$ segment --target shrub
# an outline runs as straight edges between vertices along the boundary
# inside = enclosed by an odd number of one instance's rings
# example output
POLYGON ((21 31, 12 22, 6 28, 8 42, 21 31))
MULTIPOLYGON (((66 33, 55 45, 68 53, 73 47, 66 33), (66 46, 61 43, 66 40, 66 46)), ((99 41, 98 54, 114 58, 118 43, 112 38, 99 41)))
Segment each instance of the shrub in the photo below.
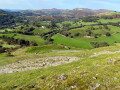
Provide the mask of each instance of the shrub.
POLYGON ((107 42, 91 42, 92 45, 96 48, 102 47, 109 46, 107 42))
POLYGON ((106 36, 110 36, 112 35, 108 32, 107 31, 106 36))

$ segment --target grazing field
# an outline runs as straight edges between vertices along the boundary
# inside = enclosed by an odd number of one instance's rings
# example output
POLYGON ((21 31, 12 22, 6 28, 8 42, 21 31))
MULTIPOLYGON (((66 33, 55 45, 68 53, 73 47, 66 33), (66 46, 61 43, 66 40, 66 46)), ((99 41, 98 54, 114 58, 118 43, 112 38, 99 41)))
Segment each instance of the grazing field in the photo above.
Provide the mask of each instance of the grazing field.
POLYGON ((0 34, 0 36, 12 37, 14 37, 16 33, 12 33, 8 34, 0 34))
POLYGON ((39 36, 35 35, 37 36, 31 35, 26 35, 20 34, 12 33, 10 34, 0 34, 0 36, 4 36, 3 35, 8 37, 12 37, 16 39, 22 39, 36 42, 39 46, 40 45, 44 44, 45 40, 44 40, 39 36))
POLYGON ((31 32, 35 32, 33 33, 38 34, 48 33, 50 30, 51 29, 43 28, 39 27, 41 28, 35 28, 35 30, 31 32))
POLYGON ((106 35, 107 31, 108 32, 111 34, 113 34, 120 33, 120 27, 109 25, 107 25, 108 29, 107 29, 102 25, 96 25, 92 26, 87 26, 80 28, 72 29, 69 31, 74 37, 78 32, 79 34, 78 38, 79 37, 83 37, 88 35, 90 31, 91 34, 89 35, 93 37, 97 34, 100 34, 102 36, 106 35))
POLYGON ((86 48, 89 49, 94 47, 85 41, 83 40, 78 40, 71 38, 69 38, 59 34, 56 35, 51 38, 54 39, 54 43, 57 44, 61 44, 69 46, 77 47, 82 48, 86 48))
POLYGON ((14 30, 12 29, 7 29, 9 28, 2 30, 0 30, 0 32, 10 32, 14 30))
POLYGON ((112 11, 108 12, 97 14, 100 15, 120 15, 120 12, 112 11))
POLYGON ((58 23, 57 22, 57 26, 62 27, 63 26, 71 28, 78 27, 82 25, 90 25, 97 24, 97 22, 84 22, 80 21, 75 23, 70 21, 64 21, 66 22, 58 23))
POLYGON ((101 20, 97 20, 100 21, 102 23, 108 23, 110 22, 115 23, 120 22, 120 19, 99 19, 101 20))
POLYGON ((36 42, 38 45, 44 44, 45 40, 44 40, 39 36, 35 35, 37 36, 31 35, 27 35, 17 34, 14 38, 18 39, 22 39, 32 41, 36 42))
POLYGON ((77 38, 75 39, 80 41, 81 39, 89 43, 92 42, 106 42, 110 45, 116 45, 113 43, 118 42, 120 42, 120 38, 118 37, 120 37, 120 33, 116 34, 113 35, 108 37, 104 36, 97 38, 89 38, 91 39, 87 38, 77 38))
POLYGON ((54 50, 68 50, 68 49, 64 47, 66 46, 58 45, 54 45, 50 44, 52 45, 45 45, 32 47, 27 48, 26 53, 37 53, 50 52, 54 50))
POLYGON ((115 34, 113 35, 108 37, 104 36, 97 38, 69 38, 62 35, 58 34, 52 37, 54 39, 54 43, 57 44, 63 44, 64 45, 76 47, 90 49, 94 47, 89 43, 92 42, 106 42, 110 45, 116 45, 113 43, 118 42, 120 42, 120 38, 118 37, 120 37, 120 33, 117 34, 115 34))
POLYGON ((6 42, 2 40, 0 40, 0 45, 5 48, 13 48, 17 46, 20 46, 18 45, 10 45, 6 42))

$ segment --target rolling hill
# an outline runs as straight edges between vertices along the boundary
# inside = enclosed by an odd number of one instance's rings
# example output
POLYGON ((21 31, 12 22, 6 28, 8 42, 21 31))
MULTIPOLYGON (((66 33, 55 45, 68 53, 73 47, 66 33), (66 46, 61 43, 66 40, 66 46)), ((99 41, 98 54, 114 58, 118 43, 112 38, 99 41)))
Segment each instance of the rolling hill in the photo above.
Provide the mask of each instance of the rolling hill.
POLYGON ((0 17, 1 21, 0 22, 1 26, 3 26, 0 30, 0 90, 119 90, 120 88, 120 38, 120 12, 118 12, 102 9, 98 10, 94 10, 83 8, 78 8, 71 10, 65 9, 67 10, 57 9, 53 9, 31 10, 11 11, 7 10, 7 11, 0 10, 0 17))

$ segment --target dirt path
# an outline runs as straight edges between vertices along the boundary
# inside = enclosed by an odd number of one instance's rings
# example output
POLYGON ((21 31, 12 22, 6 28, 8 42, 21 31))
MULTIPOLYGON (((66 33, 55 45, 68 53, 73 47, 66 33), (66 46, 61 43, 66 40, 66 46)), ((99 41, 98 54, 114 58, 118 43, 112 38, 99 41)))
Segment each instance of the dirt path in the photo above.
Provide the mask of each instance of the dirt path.
POLYGON ((3 66, 0 67, 0 73, 10 73, 23 71, 35 69, 48 67, 51 66, 56 66, 62 64, 69 63, 80 59, 82 58, 76 57, 62 56, 54 56, 56 57, 41 58, 35 59, 31 59, 15 62, 17 63, 14 63, 3 66))
POLYGON ((52 50, 51 54, 52 52, 56 52, 59 53, 64 52, 81 52, 83 50, 61 50, 63 51, 57 50, 52 50))
POLYGON ((111 54, 120 53, 120 49, 119 51, 103 51, 96 53, 94 53, 94 55, 89 56, 92 57, 98 56, 104 54, 111 54))

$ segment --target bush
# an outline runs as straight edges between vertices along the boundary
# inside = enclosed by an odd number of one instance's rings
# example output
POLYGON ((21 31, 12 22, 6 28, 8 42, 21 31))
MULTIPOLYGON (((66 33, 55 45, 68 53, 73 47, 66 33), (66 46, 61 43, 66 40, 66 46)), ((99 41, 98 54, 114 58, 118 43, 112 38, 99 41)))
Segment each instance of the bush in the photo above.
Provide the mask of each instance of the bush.
POLYGON ((91 43, 94 47, 95 48, 103 47, 108 46, 109 46, 107 42, 91 42, 91 43))
POLYGON ((106 36, 110 36, 112 35, 108 32, 107 31, 106 36))

